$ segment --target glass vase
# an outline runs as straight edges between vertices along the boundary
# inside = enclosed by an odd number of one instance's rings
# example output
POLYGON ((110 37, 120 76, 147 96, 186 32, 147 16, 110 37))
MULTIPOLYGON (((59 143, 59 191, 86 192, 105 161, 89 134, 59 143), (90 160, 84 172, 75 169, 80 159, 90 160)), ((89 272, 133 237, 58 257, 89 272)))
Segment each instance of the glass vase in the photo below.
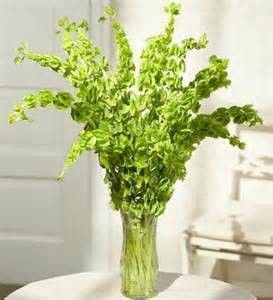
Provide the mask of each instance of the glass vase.
POLYGON ((145 216, 138 218, 131 215, 122 213, 123 235, 123 243, 121 259, 121 276, 122 284, 121 291, 124 296, 134 299, 143 299, 155 296, 157 291, 158 269, 158 261, 156 245, 156 240, 157 218, 153 216, 145 216))

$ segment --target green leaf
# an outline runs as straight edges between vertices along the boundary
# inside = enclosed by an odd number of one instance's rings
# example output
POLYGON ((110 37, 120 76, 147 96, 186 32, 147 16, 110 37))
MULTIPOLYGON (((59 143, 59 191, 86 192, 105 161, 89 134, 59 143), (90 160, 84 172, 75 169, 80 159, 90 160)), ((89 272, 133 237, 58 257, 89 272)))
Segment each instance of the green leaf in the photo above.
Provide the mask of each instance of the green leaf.
POLYGON ((54 94, 51 90, 42 90, 35 94, 32 93, 25 95, 23 100, 24 100, 22 104, 16 104, 12 111, 9 115, 9 122, 11 123, 20 122, 18 121, 32 120, 26 116, 26 110, 33 109, 39 107, 46 107, 51 105, 56 107, 58 109, 66 109, 71 106, 73 101, 73 97, 70 93, 66 92, 58 92, 54 94))
POLYGON ((181 6, 179 3, 173 2, 171 3, 167 6, 165 8, 165 12, 169 13, 173 15, 178 15, 180 14, 181 6))
POLYGON ((104 10, 105 13, 110 16, 115 16, 116 14, 116 9, 112 6, 106 6, 104 10))
POLYGON ((105 16, 101 16, 98 20, 99 23, 103 23, 107 20, 105 16))
POLYGON ((68 155, 63 169, 60 173, 58 177, 58 180, 62 180, 64 175, 66 172, 77 159, 81 156, 83 152, 87 150, 89 151, 95 148, 96 142, 96 138, 91 131, 81 131, 77 140, 78 141, 75 141, 71 147, 68 155))
POLYGON ((16 58, 15 56, 14 62, 15 64, 19 64, 23 62, 24 58, 19 56, 17 56, 16 58))

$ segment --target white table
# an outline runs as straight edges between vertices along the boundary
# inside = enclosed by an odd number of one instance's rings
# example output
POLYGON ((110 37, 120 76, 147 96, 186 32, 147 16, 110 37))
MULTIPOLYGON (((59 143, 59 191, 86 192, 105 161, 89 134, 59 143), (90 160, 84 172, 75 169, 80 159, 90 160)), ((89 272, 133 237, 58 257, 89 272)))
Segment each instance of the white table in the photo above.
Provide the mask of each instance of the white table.
MULTIPOLYGON (((94 300, 116 300, 129 299, 120 295, 120 279, 118 274, 95 273, 90 272, 59 277, 32 283, 16 291, 5 299, 8 300, 94 300)), ((161 273, 159 283, 159 295, 153 299, 176 300, 176 299, 185 300, 255 300, 256 298, 245 291, 225 283, 207 278, 190 275, 180 276, 182 275, 167 273, 161 273)))

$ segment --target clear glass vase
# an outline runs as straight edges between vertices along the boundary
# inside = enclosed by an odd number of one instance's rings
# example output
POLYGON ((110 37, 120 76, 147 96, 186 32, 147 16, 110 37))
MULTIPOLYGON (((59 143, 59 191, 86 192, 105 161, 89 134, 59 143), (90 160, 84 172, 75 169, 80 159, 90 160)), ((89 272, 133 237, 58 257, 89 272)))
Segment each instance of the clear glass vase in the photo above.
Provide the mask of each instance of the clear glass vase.
POLYGON ((121 274, 122 284, 121 291, 124 296, 134 299, 140 299, 149 298, 155 296, 157 292, 158 268, 158 259, 156 245, 156 240, 157 218, 153 216, 144 216, 141 218, 134 217, 129 214, 122 214, 123 234, 123 245, 121 259, 121 274))

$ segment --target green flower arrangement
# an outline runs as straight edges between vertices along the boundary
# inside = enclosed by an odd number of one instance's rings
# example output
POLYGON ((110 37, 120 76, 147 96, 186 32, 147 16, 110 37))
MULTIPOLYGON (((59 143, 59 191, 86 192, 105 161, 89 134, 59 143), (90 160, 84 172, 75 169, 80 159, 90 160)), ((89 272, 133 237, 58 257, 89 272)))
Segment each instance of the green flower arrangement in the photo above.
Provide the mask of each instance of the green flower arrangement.
POLYGON ((124 241, 122 265, 123 294, 133 297, 143 297, 152 295, 156 290, 157 260, 155 256, 155 218, 163 213, 172 195, 175 182, 186 177, 186 164, 200 143, 207 137, 225 139, 233 146, 243 149, 245 145, 237 136, 231 134, 228 129, 229 123, 244 124, 251 126, 261 124, 262 120, 251 105, 224 107, 219 108, 209 114, 199 113, 203 100, 209 98, 212 93, 221 88, 226 88, 232 83, 228 77, 228 59, 211 56, 207 67, 199 71, 189 85, 183 82, 187 56, 190 51, 202 49, 207 46, 208 40, 205 34, 197 39, 191 38, 185 39, 178 43, 173 43, 173 36, 176 16, 180 14, 180 4, 172 3, 164 9, 169 16, 168 22, 162 33, 149 38, 140 58, 140 68, 136 69, 131 48, 125 32, 118 20, 116 10, 110 6, 105 8, 105 15, 99 19, 100 22, 111 21, 117 52, 117 65, 114 70, 110 69, 108 60, 88 37, 88 24, 85 20, 78 24, 66 18, 61 19, 59 23, 62 46, 65 53, 64 57, 33 52, 25 43, 18 48, 19 55, 14 62, 20 63, 27 59, 52 70, 68 80, 73 87, 75 92, 44 90, 26 95, 22 103, 15 106, 9 117, 9 122, 13 123, 24 120, 30 120, 26 113, 30 109, 53 106, 59 110, 68 110, 73 120, 83 126, 78 138, 72 146, 59 179, 63 178, 64 174, 83 152, 90 151, 97 153, 101 167, 105 169, 105 180, 111 192, 111 206, 122 213, 124 224, 124 241))

